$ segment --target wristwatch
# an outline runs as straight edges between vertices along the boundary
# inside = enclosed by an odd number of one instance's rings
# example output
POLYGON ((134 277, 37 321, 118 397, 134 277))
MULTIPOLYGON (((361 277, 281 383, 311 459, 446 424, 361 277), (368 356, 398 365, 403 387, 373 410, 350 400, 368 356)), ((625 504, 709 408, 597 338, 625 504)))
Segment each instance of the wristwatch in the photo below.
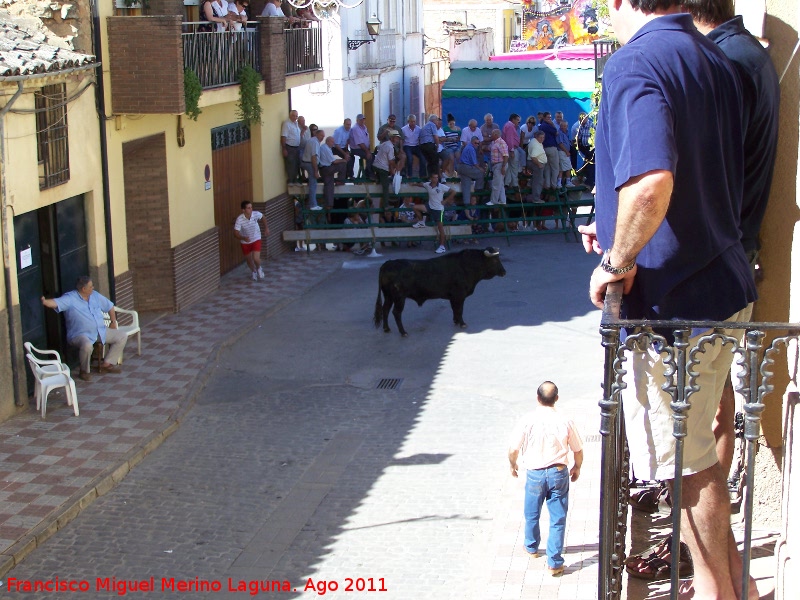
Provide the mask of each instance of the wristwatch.
POLYGON ((636 265, 636 260, 635 258, 628 264, 622 267, 615 267, 610 264, 609 261, 610 250, 606 250, 603 254, 600 264, 601 269, 609 274, 618 275, 622 275, 632 270, 636 265))

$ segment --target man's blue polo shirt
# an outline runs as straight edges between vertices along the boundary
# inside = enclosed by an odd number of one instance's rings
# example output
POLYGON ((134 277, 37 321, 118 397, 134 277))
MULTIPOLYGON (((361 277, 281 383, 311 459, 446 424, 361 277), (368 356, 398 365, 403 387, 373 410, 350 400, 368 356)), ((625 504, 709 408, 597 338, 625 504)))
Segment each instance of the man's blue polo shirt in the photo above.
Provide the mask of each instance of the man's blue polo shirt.
POLYGON ((543 147, 547 148, 557 146, 556 138, 558 133, 558 129, 555 126, 543 121, 543 122, 539 124, 539 129, 545 133, 545 137, 543 143, 543 147))
POLYGON ((461 154, 460 161, 462 163, 471 166, 478 166, 476 151, 473 145, 470 143, 465 146, 465 147, 461 154))
POLYGON ((644 25, 606 64, 603 75, 603 89, 596 140, 597 226, 598 239, 604 250, 612 247, 616 223, 619 188, 632 178, 656 170, 668 170, 674 174, 674 189, 665 219, 637 258, 638 269, 631 293, 625 297, 624 313, 628 318, 725 320, 757 298, 755 286, 740 238, 739 228, 743 183, 742 102, 738 81, 733 69, 716 45, 696 30, 688 13, 658 17, 644 25))
POLYGON ((427 143, 435 143, 435 137, 437 134, 438 128, 433 122, 429 121, 421 128, 419 136, 419 144, 421 145, 427 143))
POLYGON ((106 338, 106 327, 104 321, 103 312, 109 312, 115 305, 108 299, 96 291, 91 293, 87 302, 76 289, 54 299, 57 305, 56 312, 64 313, 68 341, 83 335, 93 342, 98 338, 104 343, 106 338))
POLYGON ((742 243, 746 252, 753 252, 759 248, 758 235, 769 197, 776 154, 779 129, 778 119, 780 99, 779 79, 768 52, 744 27, 742 17, 738 16, 711 31, 707 37, 715 42, 732 63, 740 78, 743 98, 743 113, 745 129, 744 188, 741 229, 742 233, 742 243))

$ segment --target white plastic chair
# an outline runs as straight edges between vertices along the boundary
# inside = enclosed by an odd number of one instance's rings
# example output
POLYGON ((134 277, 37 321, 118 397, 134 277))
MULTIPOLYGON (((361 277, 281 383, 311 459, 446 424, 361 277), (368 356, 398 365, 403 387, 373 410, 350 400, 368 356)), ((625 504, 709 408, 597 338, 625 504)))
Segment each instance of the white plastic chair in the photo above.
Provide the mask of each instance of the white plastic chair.
POLYGON ((59 355, 56 351, 36 349, 27 341, 24 345, 27 351, 26 356, 36 381, 35 387, 36 403, 37 410, 41 409, 41 415, 44 420, 46 416, 47 397, 52 390, 64 386, 67 399, 67 405, 72 406, 75 416, 79 416, 79 410, 77 394, 74 381, 66 364, 62 363, 59 355), (34 352, 40 355, 52 355, 56 358, 50 360, 37 357, 34 352))
MULTIPOLYGON (((123 325, 118 322, 117 329, 126 334, 129 338, 135 334, 137 337, 137 354, 141 357, 141 330, 139 324, 138 311, 122 309, 115 306, 114 309, 119 319, 119 315, 128 315, 131 319, 131 324, 127 325, 123 325)), ((110 317, 108 313, 103 313, 105 323, 107 328, 110 324, 110 317)), ((120 357, 120 363, 123 362, 122 357, 120 357)))

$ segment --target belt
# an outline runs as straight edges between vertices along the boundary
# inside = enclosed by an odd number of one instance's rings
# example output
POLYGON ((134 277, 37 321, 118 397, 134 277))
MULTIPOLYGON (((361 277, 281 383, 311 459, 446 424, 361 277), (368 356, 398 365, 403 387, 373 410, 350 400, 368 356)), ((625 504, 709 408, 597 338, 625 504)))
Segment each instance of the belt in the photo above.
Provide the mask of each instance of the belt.
POLYGON ((292 148, 298 148, 299 146, 300 145, 294 146, 286 144, 287 147, 292 148))
POLYGON ((535 470, 545 470, 553 468, 557 469, 559 471, 566 469, 568 467, 564 464, 560 463, 556 463, 551 465, 550 466, 539 469, 532 469, 535 470))

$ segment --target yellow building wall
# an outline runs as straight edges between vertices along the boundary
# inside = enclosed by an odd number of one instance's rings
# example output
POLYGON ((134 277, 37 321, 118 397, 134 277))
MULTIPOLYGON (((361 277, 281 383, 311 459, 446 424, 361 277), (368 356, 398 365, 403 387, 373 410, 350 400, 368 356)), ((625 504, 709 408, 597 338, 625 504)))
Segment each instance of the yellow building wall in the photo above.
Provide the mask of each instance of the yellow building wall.
MULTIPOLYGON (((161 133, 165 133, 168 170, 168 190, 170 209, 170 226, 171 246, 174 247, 214 227, 213 165, 212 160, 211 129, 237 122, 238 85, 227 88, 204 92, 200 99, 201 113, 196 122, 182 116, 181 121, 185 143, 183 147, 178 146, 178 115, 116 115, 108 122, 109 173, 114 233, 114 258, 116 274, 123 273, 129 269, 125 223, 125 203, 122 148, 124 143, 161 133), (207 164, 211 170, 212 189, 206 190, 204 172, 207 164)), ((253 162, 254 198, 257 203, 286 192, 286 187, 279 138, 282 121, 272 115, 282 114, 287 103, 286 94, 260 95, 263 114, 262 125, 251 129, 253 162)))
MULTIPOLYGON (((6 187, 9 206, 9 249, 12 259, 12 294, 15 304, 19 302, 17 287, 15 283, 16 269, 16 250, 14 246, 13 217, 47 206, 77 195, 85 195, 89 262, 93 267, 104 265, 107 259, 102 196, 102 177, 98 121, 95 107, 94 88, 91 84, 81 96, 69 102, 67 113, 70 175, 68 182, 43 190, 39 190, 36 126, 35 115, 31 112, 20 113, 15 111, 32 111, 34 107, 34 92, 46 84, 63 82, 64 78, 57 80, 31 80, 5 117, 5 131, 6 187)), ((68 98, 86 86, 94 76, 88 74, 71 76, 66 81, 66 92, 68 98)))

